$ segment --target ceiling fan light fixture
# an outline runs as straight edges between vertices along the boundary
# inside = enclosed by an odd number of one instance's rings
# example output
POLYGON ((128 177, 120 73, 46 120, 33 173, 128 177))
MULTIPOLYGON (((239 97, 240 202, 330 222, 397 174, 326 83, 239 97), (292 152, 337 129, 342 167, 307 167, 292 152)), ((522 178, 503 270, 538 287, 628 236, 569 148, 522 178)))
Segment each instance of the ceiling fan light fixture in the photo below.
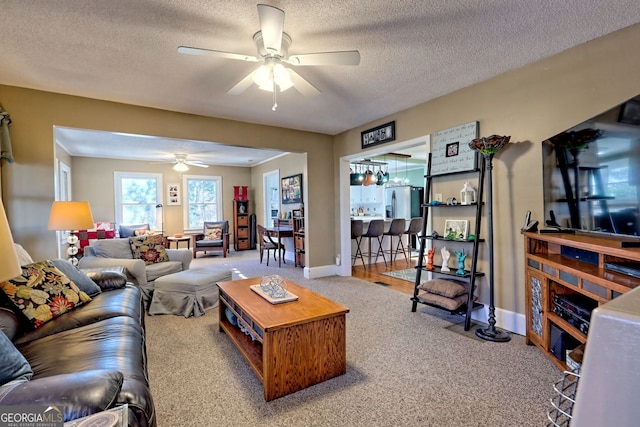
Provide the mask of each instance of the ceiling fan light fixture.
POLYGON ((173 167, 174 170, 180 172, 184 172, 189 170, 189 168, 185 163, 181 162, 177 162, 173 167))
POLYGON ((281 92, 284 91, 293 86, 293 83, 288 69, 284 67, 280 62, 273 67, 273 77, 281 92))
POLYGON ((273 92, 274 88, 274 80, 281 92, 282 92, 293 86, 293 82, 289 70, 280 63, 272 64, 274 63, 270 61, 261 66, 253 73, 252 78, 253 82, 262 90, 270 92, 273 92))
POLYGON ((270 86, 271 76, 271 71, 269 67, 265 64, 260 66, 253 74, 252 78, 255 84, 257 84, 261 89, 264 87, 270 86))

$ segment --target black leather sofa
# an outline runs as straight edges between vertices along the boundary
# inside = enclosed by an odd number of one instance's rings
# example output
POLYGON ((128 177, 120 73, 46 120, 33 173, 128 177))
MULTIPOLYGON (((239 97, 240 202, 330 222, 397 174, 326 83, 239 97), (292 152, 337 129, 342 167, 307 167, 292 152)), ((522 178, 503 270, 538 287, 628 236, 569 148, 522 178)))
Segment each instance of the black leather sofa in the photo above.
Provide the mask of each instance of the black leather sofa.
POLYGON ((27 330, 13 310, 4 303, 0 309, 0 327, 31 365, 33 376, 30 381, 6 384, 0 387, 0 405, 50 405, 63 409, 65 421, 69 421, 121 405, 128 404, 129 426, 154 427, 156 423, 155 411, 148 380, 145 340, 143 299, 140 288, 126 281, 126 276, 113 272, 94 272, 88 274, 103 290, 89 302, 32 330, 27 330))

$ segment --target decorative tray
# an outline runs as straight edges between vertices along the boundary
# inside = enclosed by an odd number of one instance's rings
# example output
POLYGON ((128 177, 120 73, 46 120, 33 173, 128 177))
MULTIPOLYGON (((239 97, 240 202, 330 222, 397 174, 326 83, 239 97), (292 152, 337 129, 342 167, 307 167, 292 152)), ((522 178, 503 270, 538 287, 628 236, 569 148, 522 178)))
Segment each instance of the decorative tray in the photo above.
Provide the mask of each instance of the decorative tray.
POLYGON ((251 285, 250 288, 259 295, 272 304, 277 304, 289 302, 293 301, 298 300, 298 296, 295 295, 287 291, 286 296, 279 298, 274 298, 265 293, 261 288, 259 284, 255 285, 251 285))

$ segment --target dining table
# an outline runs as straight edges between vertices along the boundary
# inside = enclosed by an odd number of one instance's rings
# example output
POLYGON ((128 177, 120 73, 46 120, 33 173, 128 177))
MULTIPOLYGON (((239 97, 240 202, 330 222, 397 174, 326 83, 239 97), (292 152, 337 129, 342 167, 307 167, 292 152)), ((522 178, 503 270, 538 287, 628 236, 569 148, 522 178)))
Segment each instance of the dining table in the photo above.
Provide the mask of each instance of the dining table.
MULTIPOLYGON (((293 237, 293 226, 273 226, 265 229, 266 233, 271 237, 275 237, 277 240, 279 245, 283 244, 280 239, 286 237, 293 237)), ((282 251, 278 250, 278 264, 280 268, 282 259, 281 252, 282 251)), ((286 247, 285 252, 286 254, 286 247)))

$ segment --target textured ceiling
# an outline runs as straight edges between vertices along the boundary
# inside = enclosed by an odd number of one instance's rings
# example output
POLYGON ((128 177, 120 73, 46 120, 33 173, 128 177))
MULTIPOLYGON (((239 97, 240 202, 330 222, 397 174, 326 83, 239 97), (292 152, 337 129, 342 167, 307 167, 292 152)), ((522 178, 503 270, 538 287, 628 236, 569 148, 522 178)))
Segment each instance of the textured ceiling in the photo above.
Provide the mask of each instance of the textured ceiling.
POLYGON ((362 58, 359 66, 299 67, 295 70, 322 92, 316 98, 306 98, 294 89, 279 95, 277 112, 271 111, 272 95, 252 87, 237 97, 225 92, 257 67, 257 63, 178 54, 176 48, 181 45, 257 55, 252 36, 259 28, 256 2, 240 0, 127 0, 92 1, 80 0, 0 0, 0 83, 10 85, 170 110, 331 134, 342 132, 527 64, 640 21, 640 3, 636 0, 545 0, 527 1, 499 0, 448 0, 290 1, 268 2, 286 11, 284 30, 294 39, 288 53, 292 54, 358 49, 362 58))

